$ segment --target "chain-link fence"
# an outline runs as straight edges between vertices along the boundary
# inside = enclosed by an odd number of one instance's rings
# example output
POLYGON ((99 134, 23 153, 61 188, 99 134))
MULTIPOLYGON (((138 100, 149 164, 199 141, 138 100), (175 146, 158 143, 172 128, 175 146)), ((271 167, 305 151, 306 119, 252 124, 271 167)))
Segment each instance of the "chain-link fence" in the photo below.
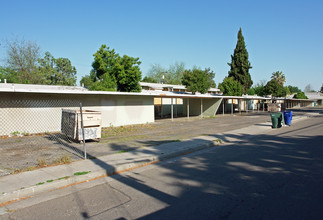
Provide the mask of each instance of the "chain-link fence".
POLYGON ((7 175, 12 173, 30 170, 40 167, 50 166, 50 165, 70 162, 70 161, 85 158, 84 146, 77 140, 84 140, 76 137, 75 135, 82 135, 79 124, 80 120, 76 121, 77 114, 71 114, 64 120, 64 111, 76 112, 80 112, 80 100, 44 100, 30 100, 22 99, 20 100, 0 100, 0 176, 7 175), (76 134, 68 135, 68 130, 76 134))

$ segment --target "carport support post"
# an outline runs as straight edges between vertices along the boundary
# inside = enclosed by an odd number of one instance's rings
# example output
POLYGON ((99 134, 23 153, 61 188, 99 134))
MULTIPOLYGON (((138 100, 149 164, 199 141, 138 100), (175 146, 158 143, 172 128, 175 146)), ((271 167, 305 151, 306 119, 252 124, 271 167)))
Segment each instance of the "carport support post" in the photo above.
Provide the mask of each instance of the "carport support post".
POLYGON ((252 105, 252 112, 254 112, 254 100, 251 101, 252 105))
POLYGON ((171 118, 173 122, 173 98, 171 98, 171 118))
POLYGON ((178 117, 178 113, 177 102, 177 98, 175 99, 176 101, 175 102, 175 106, 176 112, 175 117, 178 117))
POLYGON ((187 98, 187 117, 189 120, 189 98, 187 98))
POLYGON ((238 99, 239 110, 239 114, 241 114, 241 99, 238 99))
POLYGON ((246 106, 246 113, 248 113, 248 100, 247 99, 245 100, 246 106))
POLYGON ((224 117, 224 113, 225 107, 224 109, 225 105, 225 100, 226 99, 222 98, 222 105, 223 111, 223 115, 224 117))
POLYGON ((231 99, 231 113, 233 116, 233 99, 231 99))
POLYGON ((201 97, 201 118, 203 118, 203 99, 201 97))
POLYGON ((264 111, 264 102, 262 103, 263 107, 263 113, 264 111))
POLYGON ((161 105, 160 118, 162 118, 163 114, 163 101, 162 103, 163 98, 161 98, 161 105))
POLYGON ((258 99, 257 102, 257 112, 259 112, 260 104, 258 99))

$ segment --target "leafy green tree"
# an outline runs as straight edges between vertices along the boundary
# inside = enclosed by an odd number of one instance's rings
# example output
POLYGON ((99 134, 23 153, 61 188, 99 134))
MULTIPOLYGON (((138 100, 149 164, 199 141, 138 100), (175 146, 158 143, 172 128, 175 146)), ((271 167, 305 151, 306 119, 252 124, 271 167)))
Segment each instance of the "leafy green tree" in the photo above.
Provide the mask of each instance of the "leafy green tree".
POLYGON ((279 84, 283 86, 286 81, 285 75, 280 71, 275 71, 277 72, 272 73, 271 79, 274 80, 276 80, 279 84))
POLYGON ((1 66, 0 67, 0 79, 2 83, 3 81, 1 80, 6 79, 7 79, 7 73, 6 69, 1 66))
POLYGON ((246 93, 251 86, 252 86, 253 82, 249 73, 249 69, 251 69, 252 68, 250 63, 248 59, 248 53, 245 45, 244 36, 243 38, 241 27, 238 33, 238 38, 235 50, 233 55, 231 55, 231 63, 227 63, 230 67, 230 71, 228 72, 228 76, 234 78, 234 80, 238 81, 243 87, 243 93, 246 93))
POLYGON ((19 83, 19 82, 16 76, 16 72, 12 70, 9 68, 0 66, 0 79, 6 79, 8 83, 19 83))
POLYGON ((95 72, 95 77, 94 81, 96 85, 95 87, 99 90, 114 91, 116 91, 117 87, 117 84, 114 72, 115 72, 115 68, 116 64, 120 58, 119 54, 116 53, 114 49, 110 50, 110 48, 105 45, 102 45, 98 51, 93 55, 94 57, 94 61, 92 64, 94 74, 95 72), (103 82, 104 80, 109 82, 103 82), (108 86, 105 88, 103 87, 108 86))
POLYGON ((255 95, 256 93, 254 88, 252 87, 248 90, 247 94, 250 95, 255 95))
POLYGON ((232 77, 225 77, 222 83, 219 84, 218 87, 223 93, 223 95, 232 96, 241 96, 242 94, 243 88, 241 84, 232 77))
POLYGON ((4 70, 3 71, 3 67, 0 66, 0 79, 5 79, 6 78, 6 74, 4 70))
POLYGON ((210 68, 207 68, 203 71, 205 71, 208 77, 209 82, 210 84, 210 88, 216 88, 216 84, 214 80, 215 74, 210 68))
POLYGON ((92 71, 92 75, 83 77, 81 81, 89 83, 89 79, 93 80, 93 84, 88 88, 91 90, 119 91, 132 92, 140 92, 141 88, 139 82, 141 79, 141 72, 139 66, 141 63, 138 58, 128 57, 130 56, 125 55, 122 57, 112 49, 103 44, 98 51, 94 55, 94 61, 92 64, 93 69, 92 71))
POLYGON ((285 86, 284 89, 284 95, 286 96, 290 94, 291 94, 291 93, 288 86, 285 86))
POLYGON ((100 91, 116 91, 116 88, 114 88, 115 84, 114 78, 113 80, 110 75, 111 74, 106 73, 104 74, 103 74, 99 80, 97 80, 90 85, 89 90, 100 91))
POLYGON ((301 91, 297 86, 293 86, 289 85, 287 86, 291 94, 294 93, 301 92, 301 91))
POLYGON ((152 65, 148 72, 147 76, 148 78, 146 79, 152 79, 158 83, 174 84, 177 85, 181 84, 184 71, 185 71, 185 64, 182 62, 175 62, 174 64, 170 65, 168 69, 161 66, 162 65, 156 64, 152 65), (164 74, 164 78, 163 80, 163 76, 164 74))
POLYGON ((158 83, 158 81, 152 77, 146 76, 142 79, 142 82, 153 83, 158 83))
POLYGON ((266 82, 267 81, 263 80, 261 81, 249 89, 247 93, 249 95, 253 95, 264 96, 265 94, 265 88, 264 88, 266 84, 266 82))
POLYGON ((90 72, 90 74, 83 77, 82 78, 80 81, 81 86, 83 83, 84 87, 85 87, 91 90, 90 88, 92 87, 96 80, 95 71, 92 69, 90 72))
POLYGON ((72 67, 71 61, 67 58, 59 58, 55 59, 49 52, 46 52, 44 58, 40 59, 39 60, 39 72, 43 74, 42 75, 46 76, 46 81, 44 82, 45 84, 54 85, 63 85, 74 86, 76 83, 76 73, 77 73, 76 69, 73 65, 72 67))
POLYGON ((56 74, 52 81, 52 84, 57 85, 65 85, 74 86, 76 83, 76 76, 77 72, 75 67, 73 65, 72 67, 71 61, 67 58, 57 58, 56 60, 55 58, 56 68, 56 74))
POLYGON ((139 66, 141 63, 139 60, 139 58, 135 58, 124 55, 120 60, 117 66, 116 67, 116 72, 114 73, 117 80, 117 84, 118 88, 119 91, 132 92, 141 92, 141 87, 139 83, 141 79, 141 72, 139 66))
POLYGON ((209 78, 212 76, 214 77, 214 73, 208 68, 204 70, 194 68, 191 70, 185 70, 183 74, 182 83, 182 84, 186 86, 187 90, 195 94, 196 92, 200 92, 202 94, 207 93, 208 89, 211 87, 213 79, 209 78))
POLYGON ((257 83, 254 87, 255 91, 255 95, 256 94, 259 96, 264 96, 265 94, 265 86, 267 82, 265 80, 261 80, 263 81, 260 81, 260 83, 257 83))
POLYGON ((43 58, 38 59, 39 66, 38 70, 46 77, 46 80, 44 84, 51 84, 51 82, 54 76, 56 71, 55 70, 55 58, 48 52, 46 52, 43 58))
POLYGON ((308 97, 302 92, 297 92, 299 93, 295 94, 293 98, 298 99, 308 99, 308 97))
POLYGON ((265 89, 265 94, 267 95, 271 95, 275 97, 282 97, 286 95, 286 91, 282 85, 276 80, 273 79, 271 80, 266 84, 265 89))

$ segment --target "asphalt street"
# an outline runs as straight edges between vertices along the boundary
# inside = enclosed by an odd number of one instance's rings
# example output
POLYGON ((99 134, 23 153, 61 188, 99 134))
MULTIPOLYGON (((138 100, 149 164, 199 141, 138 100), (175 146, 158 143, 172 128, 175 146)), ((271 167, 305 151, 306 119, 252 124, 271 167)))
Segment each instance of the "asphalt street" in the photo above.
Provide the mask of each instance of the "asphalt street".
POLYGON ((225 144, 188 155, 133 170, 122 174, 85 183, 43 195, 43 198, 38 197, 21 202, 7 214, 0 217, 2 219, 150 219, 323 219, 323 114, 313 114, 312 116, 291 126, 273 130, 267 134, 255 135, 244 141, 225 144))

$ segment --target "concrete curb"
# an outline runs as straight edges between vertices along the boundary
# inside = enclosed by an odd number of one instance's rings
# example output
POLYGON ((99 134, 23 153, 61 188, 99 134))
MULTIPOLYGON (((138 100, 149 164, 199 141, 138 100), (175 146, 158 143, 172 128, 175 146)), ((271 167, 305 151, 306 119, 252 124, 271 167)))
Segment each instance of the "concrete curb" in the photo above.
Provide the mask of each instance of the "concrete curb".
MULTIPOLYGON (((45 181, 43 184, 16 190, 8 193, 3 193, 0 197, 0 207, 9 204, 13 203, 17 201, 27 199, 41 193, 48 192, 60 189, 90 181, 97 179, 131 170, 137 168, 155 163, 161 161, 180 156, 204 149, 210 147, 215 146, 212 140, 214 138, 207 138, 210 140, 204 140, 200 143, 196 145, 195 144, 184 148, 183 149, 170 151, 163 153, 162 151, 161 153, 143 158, 139 158, 128 163, 122 164, 113 165, 109 165, 110 167, 91 171, 87 174, 78 176, 69 176, 68 178, 54 181, 49 183, 45 181)), ((191 140, 187 140, 180 143, 186 144, 184 143, 193 141, 191 140)), ((94 162, 99 159, 94 159, 93 164, 94 162)))

